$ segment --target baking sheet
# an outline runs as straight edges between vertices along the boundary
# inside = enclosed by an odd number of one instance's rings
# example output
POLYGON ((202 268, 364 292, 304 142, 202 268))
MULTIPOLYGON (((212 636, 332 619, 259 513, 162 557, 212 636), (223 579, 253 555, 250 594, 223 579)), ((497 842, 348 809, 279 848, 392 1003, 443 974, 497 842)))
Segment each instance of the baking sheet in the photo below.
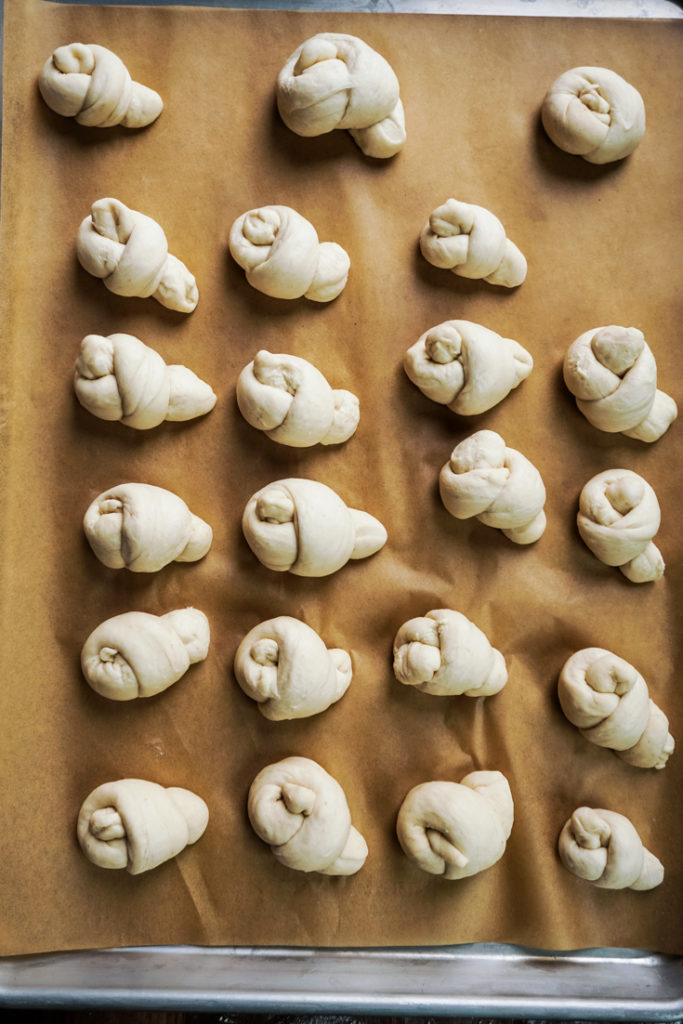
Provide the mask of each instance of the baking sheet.
POLYGON ((668 118, 668 94, 680 75, 678 26, 609 24, 609 60, 643 92, 650 120, 646 140, 631 160, 615 168, 591 168, 554 151, 538 127, 538 103, 547 83, 605 41, 605 23, 295 14, 266 12, 102 10, 10 3, 7 9, 3 223, 6 289, 3 557, 7 689, 2 694, 12 827, 2 836, 8 877, 2 953, 153 943, 362 945, 509 941, 550 948, 618 945, 680 953, 678 758, 662 773, 637 771, 581 740, 562 718, 553 690, 558 669, 571 650, 591 644, 611 647, 643 670, 675 733, 681 707, 673 688, 681 555, 675 521, 677 429, 652 448, 593 432, 563 390, 559 369, 566 344, 588 326, 615 321, 640 325, 656 352, 663 386, 675 396, 681 360, 671 341, 681 311, 672 272, 680 255, 679 134, 668 118), (308 142, 290 135, 274 113, 272 85, 283 59, 303 38, 323 29, 355 32, 387 56, 398 71, 408 114, 409 144, 397 160, 381 166, 366 160, 343 133, 308 142), (279 577, 258 566, 241 537, 238 520, 247 497, 267 481, 290 474, 318 478, 384 521, 391 539, 382 553, 323 581, 279 577), (263 764, 294 752, 317 758, 341 782, 372 854, 354 879, 311 878, 282 869, 249 830, 244 809, 249 782, 263 764), (475 767, 497 767, 509 776, 516 804, 515 825, 504 860, 481 876, 453 886, 421 874, 403 859, 393 835, 394 816, 408 787, 433 777, 460 777, 475 767), (220 403, 208 419, 140 435, 94 420, 74 403, 69 376, 84 333, 135 333, 172 361, 186 362, 217 389, 220 403), (193 788, 209 802, 212 822, 199 845, 153 873, 134 879, 99 871, 81 858, 72 828, 81 799, 99 782, 125 774, 193 788), (77 670, 81 642, 98 621, 132 607, 159 612, 188 603, 203 608, 212 620, 212 656, 165 695, 133 706, 113 706, 88 691, 77 670), (356 677, 345 699, 322 716, 299 723, 267 723, 233 683, 230 663, 240 638, 254 623, 279 612, 304 617, 330 644, 351 649, 356 677), (81 514, 98 491, 130 478, 175 489, 215 528, 214 548, 203 562, 143 578, 106 570, 95 561, 80 533, 81 514), (277 447, 241 422, 234 400, 234 380, 259 346, 303 355, 361 398, 361 426, 354 440, 338 449, 302 452, 277 447), (401 355, 424 329, 450 317, 467 317, 516 338, 534 353, 535 372, 503 405, 469 423, 431 405, 402 375, 401 355), (435 476, 456 442, 481 425, 496 429, 538 464, 549 492, 547 533, 532 550, 519 550, 484 526, 451 521, 438 502, 435 476), (72 240, 92 200, 108 193, 157 218, 200 284, 200 305, 187 319, 146 301, 114 297, 76 265, 72 240), (351 278, 341 298, 327 308, 270 300, 251 290, 227 255, 227 234, 234 215, 271 200, 294 206, 352 254, 351 278), (44 109, 35 89, 36 72, 55 45, 77 37, 96 39, 123 56, 138 78, 162 91, 167 107, 158 123, 138 135, 81 129, 44 109), (470 616, 505 654, 511 674, 507 689, 489 701, 439 700, 401 689, 390 674, 392 636, 405 619, 448 604, 470 616), (669 569, 654 587, 634 587, 589 556, 572 525, 578 492, 592 474, 617 463, 639 471, 656 487, 664 513, 659 539, 669 569), (529 260, 529 280, 513 294, 462 281, 422 263, 415 241, 428 212, 451 193, 496 211, 529 260), (566 875, 554 855, 555 838, 571 809, 585 801, 626 811, 667 868, 666 884, 650 894, 598 892, 566 875))

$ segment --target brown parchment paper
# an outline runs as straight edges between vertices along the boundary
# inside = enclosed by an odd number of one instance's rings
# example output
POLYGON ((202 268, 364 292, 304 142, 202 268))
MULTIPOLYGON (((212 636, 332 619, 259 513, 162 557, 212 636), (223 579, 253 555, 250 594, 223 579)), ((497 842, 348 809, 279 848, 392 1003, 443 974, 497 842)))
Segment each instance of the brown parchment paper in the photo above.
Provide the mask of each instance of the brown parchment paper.
POLYGON ((681 953, 681 754, 662 772, 637 770, 585 741, 562 716, 556 697, 557 672, 570 652, 592 644, 612 649, 640 668, 680 738, 680 422, 654 446, 596 431, 579 415, 560 378, 564 350, 581 331, 610 322, 640 326, 657 355, 661 387, 681 399, 681 133, 672 98, 681 92, 681 24, 582 20, 70 7, 29 0, 6 0, 3 151, 2 576, 2 787, 0 953, 157 943, 387 945, 506 941, 554 949, 609 946, 681 953), (388 163, 366 160, 345 132, 306 141, 286 131, 274 109, 276 72, 299 42, 322 29, 358 34, 389 59, 400 77, 409 133, 405 151, 388 163), (386 523, 390 540, 382 552, 320 581, 275 574, 259 566, 240 534, 241 509, 257 487, 292 474, 321 480, 386 523), (281 867, 249 828, 245 808, 249 782, 265 764, 294 753, 316 758, 342 785, 371 854, 354 878, 311 877, 281 867), (421 781, 459 778, 476 767, 504 771, 515 799, 515 825, 502 861, 473 879, 449 884, 419 871, 404 858, 394 836, 395 816, 408 788, 421 781), (72 367, 83 335, 127 331, 210 381, 220 397, 215 411, 201 420, 140 433, 95 419, 77 405, 71 387, 72 367), (204 838, 173 861, 139 878, 95 868, 79 853, 74 825, 80 803, 95 785, 127 775, 191 788, 207 801, 212 816, 204 838), (207 612, 213 629, 209 659, 156 699, 117 705, 92 693, 79 674, 80 645, 99 621, 132 608, 158 613, 191 604, 207 612), (234 683, 231 660, 243 634, 266 616, 298 615, 353 658, 354 680, 344 699, 319 717, 292 723, 268 723, 234 683), (298 451, 277 445, 242 421, 233 398, 236 375, 260 347, 299 354, 361 398, 361 427, 345 446, 298 451), (214 545, 204 561, 142 576, 105 569, 81 534, 81 515, 100 490, 129 479, 150 482, 177 492, 214 527, 214 545), (424 330, 448 318, 470 318, 522 342, 536 360, 530 378, 490 413, 466 421, 426 400, 405 378, 401 356, 424 330), (169 312, 152 300, 117 298, 77 265, 76 229, 95 199, 110 195, 155 218, 199 281, 200 305, 190 317, 169 312), (238 213, 269 202, 292 205, 352 255, 346 291, 330 305, 272 300, 251 289, 227 252, 228 229, 238 213), (437 473, 458 440, 486 425, 538 465, 547 486, 548 531, 526 550, 481 524, 453 520, 438 502, 437 473), (560 72, 581 63, 613 67, 642 92, 649 117, 646 138, 630 160, 600 169, 557 151, 539 128, 538 107, 546 88, 560 72), (398 685, 391 672, 392 637, 405 619, 445 605, 469 615, 505 655, 511 678, 501 694, 487 699, 429 697, 398 685), (166 100, 159 122, 141 132, 83 129, 46 109, 35 86, 39 68, 55 46, 77 39, 107 45, 166 100), (639 472, 656 488, 663 513, 658 542, 668 564, 664 579, 636 586, 592 557, 574 528, 579 491, 594 473, 620 464, 639 472), (514 292, 462 280, 423 262, 417 236, 430 211, 450 195, 489 207, 529 259, 528 279, 514 292), (568 874, 556 858, 556 837, 573 808, 585 803, 625 812, 666 867, 665 883, 652 893, 600 891, 568 874))

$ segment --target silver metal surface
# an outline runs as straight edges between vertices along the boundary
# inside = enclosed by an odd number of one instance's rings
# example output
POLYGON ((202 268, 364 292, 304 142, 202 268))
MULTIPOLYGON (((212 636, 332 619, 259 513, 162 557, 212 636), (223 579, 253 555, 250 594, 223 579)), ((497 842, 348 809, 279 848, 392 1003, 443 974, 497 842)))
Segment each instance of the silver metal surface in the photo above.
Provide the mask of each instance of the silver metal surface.
POLYGON ((122 1008, 209 1012, 258 1012, 380 1014, 670 1022, 683 1018, 683 962, 680 958, 655 956, 622 950, 592 950, 562 955, 498 945, 474 945, 454 947, 376 950, 156 947, 36 956, 0 961, 0 1003, 15 1007, 122 1008))

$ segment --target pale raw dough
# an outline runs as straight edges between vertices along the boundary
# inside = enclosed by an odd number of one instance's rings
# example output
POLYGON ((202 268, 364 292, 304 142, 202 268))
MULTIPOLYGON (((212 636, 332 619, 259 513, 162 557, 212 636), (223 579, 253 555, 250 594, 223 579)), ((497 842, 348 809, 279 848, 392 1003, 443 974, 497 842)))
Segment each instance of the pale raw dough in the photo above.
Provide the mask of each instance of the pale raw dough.
POLYGON ((676 418, 678 413, 675 400, 657 388, 657 369, 654 356, 640 329, 611 325, 586 331, 573 342, 566 354, 563 367, 564 383, 575 397, 578 408, 593 426, 607 432, 619 432, 642 441, 653 442, 660 438, 676 418))
POLYGON ((471 435, 456 446, 440 473, 439 485, 442 501, 449 513, 458 519, 477 518, 484 524, 500 529, 506 537, 517 544, 529 544, 538 540, 545 530, 546 521, 544 506, 546 494, 544 484, 538 471, 527 458, 514 449, 507 447, 502 437, 492 430, 481 430, 471 435))
POLYGON ((126 568, 134 572, 155 572, 173 561, 190 562, 202 559, 209 549, 212 541, 212 531, 209 525, 191 512, 183 500, 168 490, 146 483, 125 483, 103 492, 91 503, 84 516, 83 525, 90 546, 100 561, 111 569, 126 568))
POLYGON ((397 835, 404 853, 423 871, 451 880, 466 878, 491 867, 502 857, 513 824, 514 808, 509 785, 504 775, 497 771, 473 771, 457 783, 446 781, 433 781, 416 786, 407 795, 400 808, 397 821, 397 835))
POLYGON ((150 697, 163 691, 180 679, 191 665, 205 659, 208 653, 210 634, 209 621, 204 613, 191 607, 171 611, 161 616, 137 611, 126 612, 102 622, 88 637, 81 651, 81 665, 84 676, 91 687, 102 696, 117 701, 126 701, 141 697, 150 697))
POLYGON ((165 421, 184 421, 208 413, 216 404, 216 396, 211 387, 183 365, 167 365, 159 354, 132 335, 119 333, 108 336, 89 334, 82 340, 74 374, 74 387, 79 403, 100 419, 119 422, 137 429, 150 429, 165 421))
POLYGON ((119 125, 132 128, 143 127, 154 121, 161 112, 164 103, 157 92, 132 80, 123 62, 111 51, 96 44, 83 44, 78 42, 58 47, 43 66, 38 83, 42 98, 52 110, 63 116, 74 117, 82 126, 109 127, 119 125))
POLYGON ((600 648, 587 648, 575 652, 564 664, 558 680, 558 696, 564 714, 579 730, 585 738, 599 746, 613 750, 626 762, 637 767, 663 769, 675 748, 667 717, 651 699, 645 679, 631 664, 607 650, 600 648))
POLYGON ((260 770, 250 787, 248 799, 248 815, 255 833, 269 845, 275 857, 286 867, 306 872, 316 872, 328 875, 350 875, 359 871, 367 858, 368 848, 364 838, 351 823, 351 815, 343 789, 318 763, 305 757, 293 756, 260 770))
POLYGON ((358 37, 339 33, 320 33, 308 39, 294 51, 279 74, 277 82, 277 103, 280 116, 289 129, 304 137, 318 136, 336 129, 347 129, 365 155, 377 158, 388 158, 400 151, 406 140, 404 109, 400 100, 398 79, 386 60, 358 37))
POLYGON ((195 843, 205 831, 209 816, 208 807, 202 799, 187 789, 163 786, 146 780, 128 778, 99 785, 86 799, 80 809, 77 825, 77 837, 83 853, 94 865, 109 869, 125 869, 132 874, 137 874, 154 868, 177 855, 187 846, 195 843))
POLYGON ((92 204, 91 214, 81 221, 77 239, 77 255, 82 267, 89 273, 102 280, 107 289, 120 296, 153 297, 166 307, 180 312, 191 313, 198 303, 198 291, 195 279, 184 264, 169 252, 167 239, 160 225, 150 217, 130 209, 117 199, 104 197, 92 204))
POLYGON ((409 378, 427 397, 461 415, 474 415, 487 411, 503 399, 527 377, 533 368, 533 358, 520 344, 481 325, 464 320, 449 320, 434 327, 423 334, 404 356, 404 368, 409 378))
POLYGON ((439 609, 427 612, 425 616, 407 621, 399 628, 394 641, 394 673, 398 681, 429 694, 440 695, 490 696, 499 692, 507 681, 507 669, 502 654, 491 645, 485 634, 464 615, 451 609, 439 609))
POLYGON ((245 508, 242 521, 244 535, 254 554, 267 568, 280 572, 289 571, 298 576, 322 577, 337 571, 351 559, 365 558, 377 552, 386 542, 387 534, 382 524, 368 513, 348 507, 334 490, 319 482, 301 478, 287 478, 267 485, 252 495, 245 508))
POLYGON ((261 349, 252 361, 242 370, 237 381, 236 394, 239 410, 250 425, 265 432, 273 441, 293 447, 307 447, 320 443, 326 445, 342 443, 352 436, 359 422, 359 401, 350 391, 332 388, 319 370, 303 358, 285 354, 274 354, 261 349))
POLYGON ((592 164, 602 164, 622 159, 634 151, 642 139, 645 129, 645 110, 642 98, 638 91, 615 72, 601 67, 577 67, 563 73, 551 86, 542 103, 541 112, 543 126, 550 139, 561 149, 571 154, 579 155, 592 164))
POLYGON ((241 642, 235 656, 234 669, 237 682, 244 692, 258 703, 259 710, 266 718, 276 721, 308 717, 322 712, 344 695, 352 679, 352 665, 350 655, 344 650, 327 647, 316 631, 300 620, 289 616, 279 616, 253 627, 241 642))
POLYGON ((493 213, 482 207, 449 198, 445 203, 433 210, 420 235, 420 248, 425 259, 436 267, 449 270, 459 276, 472 279, 482 279, 491 284, 515 288, 525 280, 527 269, 526 259, 518 248, 507 237, 502 223, 493 213))
POLYGON ((252 287, 272 297, 286 299, 305 297, 316 302, 328 302, 337 297, 343 289, 348 277, 350 262, 347 252, 335 242, 320 242, 316 231, 312 224, 292 208, 280 205, 270 205, 247 211, 235 220, 230 229, 229 246, 232 257, 245 272, 247 280, 252 287))
POLYGON ((626 469, 612 469, 598 474, 585 485, 580 496, 577 524, 582 539, 597 558, 608 566, 617 566, 630 581, 637 583, 654 581, 664 575, 665 565, 661 553, 652 540, 659 528, 661 516, 659 504, 654 490, 644 479, 634 472, 626 469))
POLYGON ((580 807, 574 812, 561 831, 558 843, 558 850, 562 863, 571 873, 601 888, 618 889, 649 890, 657 886, 663 881, 664 869, 660 861, 645 848, 635 828, 627 817, 609 810, 580 807))

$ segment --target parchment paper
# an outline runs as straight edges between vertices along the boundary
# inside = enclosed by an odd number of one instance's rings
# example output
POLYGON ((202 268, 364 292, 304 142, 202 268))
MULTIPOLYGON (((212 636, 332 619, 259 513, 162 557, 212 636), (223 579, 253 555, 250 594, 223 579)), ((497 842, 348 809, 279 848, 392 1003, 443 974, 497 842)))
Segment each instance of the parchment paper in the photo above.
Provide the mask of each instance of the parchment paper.
POLYGON ((560 713, 556 675, 570 652, 593 644, 611 649, 640 668, 680 739, 680 422, 654 446, 598 432, 582 418, 561 381, 561 362, 568 343, 589 327, 615 323, 641 327, 656 355, 661 386, 680 400, 681 130, 671 97, 682 94, 679 23, 73 7, 6 0, 3 159, 2 569, 3 663, 0 720, 3 736, 1 954, 148 943, 389 945, 505 941, 555 949, 614 946, 681 953, 681 753, 662 772, 638 770, 584 740, 560 713), (322 30, 352 32, 386 56, 398 73, 407 114, 408 144, 391 162, 368 161, 344 132, 306 141, 288 132, 274 112, 274 77, 300 41, 322 30), (321 480, 386 523, 390 540, 382 553, 318 581, 271 573, 257 562, 241 536, 240 516, 248 497, 267 482, 292 474, 321 480), (245 807, 250 780, 264 765, 291 753, 315 758, 341 783, 371 852, 363 870, 349 879, 309 876, 281 867, 248 826, 245 807), (474 768, 500 769, 509 778, 515 802, 515 825, 502 861, 475 878, 452 884, 425 874, 406 861, 394 836, 395 815, 408 789, 422 780, 459 778, 474 768), (96 420, 76 404, 70 380, 80 340, 87 333, 129 332, 211 382, 220 400, 208 418, 140 433, 96 420), (98 869, 81 856, 74 830, 79 804, 97 784, 127 775, 188 787, 206 799, 212 815, 205 837, 173 861, 141 877, 98 869), (80 645, 99 621, 132 608, 157 613, 192 604, 206 611, 213 627, 210 657, 158 698, 119 705, 93 694, 79 674, 80 645), (268 723, 234 683, 231 661, 240 639, 257 621, 281 613, 301 617, 328 642, 351 651, 355 677, 344 699, 321 716, 292 723, 268 723), (352 441, 333 449, 292 450, 275 444, 242 421, 233 396, 237 374, 260 347, 310 358, 334 384, 359 394, 362 422, 352 441), (100 490, 133 479, 173 490, 214 527, 214 547, 203 561, 144 576, 103 568, 81 533, 82 514, 100 490), (536 360, 530 378, 490 413, 466 421, 426 400, 404 376, 401 356, 425 329, 452 317, 475 320, 521 342, 536 360), (331 305, 272 300, 251 289, 226 250, 229 226, 243 210, 270 202, 291 205, 351 253, 352 269, 345 292, 331 305), (199 282, 200 304, 190 317, 166 311, 156 301, 115 297, 76 264, 75 232, 95 199, 111 195, 156 219, 199 282), (457 442, 480 427, 494 428, 538 466, 548 490, 546 534, 532 548, 518 548, 488 526, 451 519, 438 500, 437 473, 457 442), (538 108, 546 88, 565 68, 603 63, 637 86, 647 106, 648 132, 632 159, 596 168, 554 149, 539 126, 538 108), (511 679, 501 694, 487 699, 428 697, 397 684, 390 669, 393 636, 404 620, 437 607, 453 607, 476 621, 507 659, 511 679), (161 91, 166 106, 158 122, 142 131, 84 129, 46 109, 35 85, 41 65, 57 44, 96 41, 122 56, 135 78, 161 91), (578 494, 592 474, 618 465, 632 468, 655 486, 663 511, 658 543, 668 564, 664 579, 636 586, 592 557, 574 527, 578 494), (417 249, 418 233, 432 209, 451 195, 491 208, 529 260, 528 280, 513 292, 467 281, 425 264, 417 249), (600 891, 565 872, 555 852, 563 821, 582 803, 624 812, 666 867, 665 883, 651 893, 600 891))

